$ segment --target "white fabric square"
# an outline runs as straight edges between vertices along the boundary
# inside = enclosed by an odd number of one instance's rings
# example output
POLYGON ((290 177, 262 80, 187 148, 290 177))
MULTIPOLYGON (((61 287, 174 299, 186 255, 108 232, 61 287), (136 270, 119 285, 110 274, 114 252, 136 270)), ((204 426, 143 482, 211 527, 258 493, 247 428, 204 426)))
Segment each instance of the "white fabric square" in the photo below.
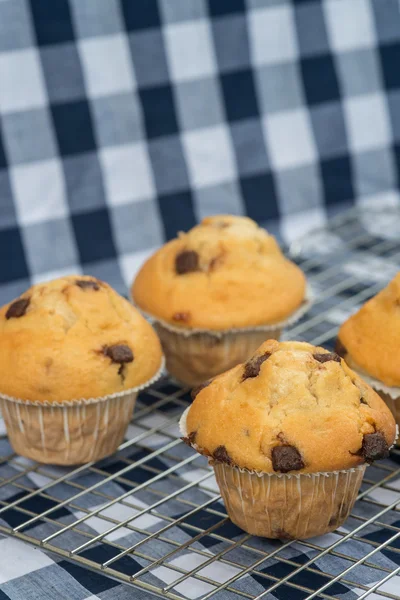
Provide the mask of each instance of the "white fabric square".
POLYGON ((119 205, 134 201, 144 200, 153 197, 155 193, 154 183, 148 154, 144 145, 140 143, 104 148, 100 150, 100 160, 102 165, 105 182, 106 191, 109 203, 113 205, 119 205))
POLYGON ((281 231, 283 239, 287 244, 291 243, 305 235, 314 229, 325 226, 326 224, 326 215, 323 207, 318 207, 301 213, 284 216, 281 222, 281 231))
POLYGON ((386 146, 391 140, 391 130, 389 117, 387 107, 384 99, 381 94, 377 93, 363 96, 348 98, 343 103, 350 148, 354 151, 361 151, 386 146))
POLYGON ((205 20, 195 20, 166 26, 164 29, 164 35, 166 43, 167 57, 172 79, 176 81, 181 81, 209 76, 216 72, 216 61, 211 33, 209 25, 205 20))
POLYGON ((225 127, 221 125, 217 126, 183 133, 182 138, 192 184, 196 187, 200 187, 218 183, 235 178, 236 173, 234 156, 230 137, 225 127))
POLYGON ((280 63, 294 60, 298 54, 297 40, 292 9, 289 5, 283 5, 249 11, 250 43, 253 61, 257 65, 280 63))
POLYGON ((0 583, 4 583, 45 567, 55 564, 51 558, 37 548, 33 549, 32 547, 16 539, 10 538, 0 539, 0 556, 7 558, 0 562, 0 583))
POLYGON ((297 110, 283 112, 269 115, 264 117, 263 122, 264 134, 266 138, 269 150, 270 161, 273 168, 280 169, 289 168, 311 163, 315 161, 317 157, 317 152, 311 125, 308 113, 303 109, 295 109, 297 110))
POLYGON ((94 97, 128 91, 134 89, 136 85, 132 62, 127 41, 125 35, 119 34, 114 35, 85 39, 78 42, 79 53, 81 58, 87 88, 89 96, 94 97))
POLYGON ((21 165, 10 168, 10 176, 19 223, 24 226, 69 215, 64 177, 60 162, 54 158, 49 160, 21 165))
POLYGON ((369 0, 335 0, 327 0, 324 4, 328 34, 333 51, 346 51, 366 47, 370 47, 375 45, 375 39, 373 19, 369 0))
MULTIPOLYGON (((100 512, 98 516, 92 516, 85 520, 85 524, 101 534, 107 532, 116 524, 111 521, 102 518, 102 516, 120 522, 130 519, 129 524, 137 528, 146 530, 160 524, 164 524, 163 520, 148 513, 146 513, 135 519, 134 517, 143 509, 147 509, 148 505, 141 501, 134 495, 126 497, 124 502, 135 504, 138 508, 137 509, 118 502, 100 512)), ((130 534, 132 530, 126 527, 120 527, 104 536, 106 540, 111 541, 117 540, 130 534)), ((79 511, 73 511, 77 519, 81 518, 87 514, 79 511)), ((102 505, 92 507, 92 510, 98 510, 102 505)))
POLYGON ((47 96, 42 71, 38 54, 36 49, 32 48, 24 50, 0 53, 0 113, 12 112, 46 106, 47 101, 47 96))

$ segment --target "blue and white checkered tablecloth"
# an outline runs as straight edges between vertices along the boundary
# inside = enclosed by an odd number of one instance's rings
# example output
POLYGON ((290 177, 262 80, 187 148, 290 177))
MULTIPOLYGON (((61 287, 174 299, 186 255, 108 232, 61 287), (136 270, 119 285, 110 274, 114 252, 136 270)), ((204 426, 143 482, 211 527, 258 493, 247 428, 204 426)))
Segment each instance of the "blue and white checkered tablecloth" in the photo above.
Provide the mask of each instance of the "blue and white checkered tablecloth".
POLYGON ((107 280, 122 292, 141 261, 152 249, 206 215, 214 212, 246 213, 287 239, 298 233, 297 213, 307 210, 304 228, 323 223, 336 204, 357 202, 361 196, 392 197, 398 202, 397 189, 400 173, 400 17, 398 0, 107 0, 0 0, 0 302, 8 301, 26 289, 29 283, 62 273, 84 271, 107 280))

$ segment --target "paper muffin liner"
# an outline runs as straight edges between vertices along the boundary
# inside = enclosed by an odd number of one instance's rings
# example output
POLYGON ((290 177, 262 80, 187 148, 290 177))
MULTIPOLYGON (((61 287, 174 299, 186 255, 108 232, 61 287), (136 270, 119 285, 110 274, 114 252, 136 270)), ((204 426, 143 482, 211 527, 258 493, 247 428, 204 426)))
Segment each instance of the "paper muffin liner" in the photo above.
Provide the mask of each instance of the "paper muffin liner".
POLYGON ((178 380, 187 385, 193 387, 247 360, 260 345, 267 339, 280 339, 282 329, 297 322, 309 309, 312 304, 312 296, 308 288, 305 300, 302 305, 285 320, 271 325, 263 325, 251 327, 235 328, 218 331, 203 329, 186 329, 176 327, 137 308, 151 322, 161 341, 166 359, 166 366, 170 374, 178 380))
MULTIPOLYGON (((268 538, 293 539, 303 539, 327 533, 342 525, 349 515, 356 499, 367 464, 348 469, 302 474, 266 473, 228 465, 209 458, 209 463, 213 466, 217 482, 229 517, 235 524, 250 534, 268 538)), ((187 437, 187 417, 190 406, 181 417, 179 425, 183 437, 187 437)), ((193 448, 198 451, 196 444, 192 444, 193 448)))
POLYGON ((27 401, 0 394, 0 405, 5 423, 9 440, 16 453, 42 463, 60 465, 74 465, 99 460, 113 453, 122 441, 131 418, 138 393, 159 379, 164 371, 164 358, 160 368, 154 376, 145 383, 130 389, 103 397, 59 402, 47 402, 27 401))
POLYGON ((263 537, 285 539, 304 539, 325 534, 336 529, 346 521, 355 502, 366 468, 365 464, 348 470, 295 475, 254 473, 221 463, 215 462, 213 466, 217 482, 230 519, 238 526, 250 534, 263 537))

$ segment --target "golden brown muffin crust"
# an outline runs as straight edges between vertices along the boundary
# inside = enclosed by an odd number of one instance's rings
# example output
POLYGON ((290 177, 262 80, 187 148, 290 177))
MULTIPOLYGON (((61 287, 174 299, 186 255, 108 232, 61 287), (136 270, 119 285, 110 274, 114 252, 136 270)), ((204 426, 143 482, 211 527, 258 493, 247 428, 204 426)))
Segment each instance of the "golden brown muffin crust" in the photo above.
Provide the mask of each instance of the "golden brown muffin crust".
POLYGON ((362 306, 360 310, 349 318, 340 328, 338 338, 340 342, 338 346, 342 355, 348 353, 349 364, 354 364, 354 368, 359 368, 389 386, 400 386, 400 273, 398 273, 392 281, 380 292, 362 306))
POLYGON ((293 263, 284 257, 275 239, 249 218, 221 215, 206 218, 197 226, 166 244, 147 261, 139 272, 132 286, 132 296, 136 304, 147 313, 177 327, 215 330, 271 324, 284 320, 302 304, 305 296, 306 282, 302 271, 293 263))
POLYGON ((0 309, 0 393, 19 399, 43 402, 53 402, 105 396, 135 387, 151 379, 160 368, 162 357, 159 340, 149 324, 130 303, 120 296, 107 284, 92 277, 78 275, 65 277, 31 287, 18 299, 0 309))
POLYGON ((198 451, 218 461, 245 468, 270 473, 311 473, 347 469, 386 454, 395 437, 395 423, 390 411, 380 397, 335 354, 306 343, 269 340, 262 345, 250 360, 217 377, 194 393, 195 399, 187 414, 186 426, 188 437, 187 442, 195 446, 198 451))

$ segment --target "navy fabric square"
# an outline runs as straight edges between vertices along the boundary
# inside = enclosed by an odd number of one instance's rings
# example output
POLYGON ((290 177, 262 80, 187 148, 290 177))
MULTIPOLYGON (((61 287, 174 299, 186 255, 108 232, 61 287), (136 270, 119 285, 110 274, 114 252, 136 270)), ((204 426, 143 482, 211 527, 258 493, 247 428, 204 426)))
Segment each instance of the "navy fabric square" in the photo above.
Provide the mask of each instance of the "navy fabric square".
POLYGON ((354 193, 351 166, 349 158, 345 156, 322 161, 321 162, 321 171, 324 190, 325 201, 328 205, 340 202, 347 202, 354 199, 354 193))
POLYGON ((66 155, 75 154, 93 150, 96 146, 94 137, 91 117, 87 100, 78 101, 52 105, 51 110, 58 143, 61 154, 66 155))
POLYGON ((209 12, 211 16, 216 17, 222 16, 238 12, 245 12, 245 4, 244 0, 229 0, 229 2, 226 2, 218 0, 208 0, 208 6, 209 12))
POLYGON ((21 237, 21 230, 17 227, 14 227, 5 229, 0 232, 0 283, 6 283, 18 279, 27 278, 29 275, 26 259, 21 237))
POLYGON ((273 177, 271 173, 264 173, 266 174, 254 175, 245 178, 241 178, 240 183, 246 207, 246 211, 249 216, 259 222, 263 222, 270 219, 274 219, 279 216, 278 201, 276 194, 273 177))
POLYGON ((4 146, 2 132, 0 126, 0 169, 6 168, 7 166, 7 161, 4 146))
POLYGON ((311 105, 334 101, 340 97, 338 81, 333 60, 329 55, 304 58, 300 63, 304 86, 307 102, 311 105))
POLYGON ((242 70, 244 71, 229 73, 221 75, 221 83, 224 97, 226 113, 230 122, 253 117, 258 115, 258 109, 256 95, 252 73, 250 70, 242 70))
POLYGON ((400 40, 396 43, 389 44, 380 46, 381 64, 386 89, 400 88, 400 70, 398 66, 400 63, 400 40))
POLYGON ((68 561, 59 561, 58 566, 63 568, 67 572, 91 593, 94 594, 99 594, 120 585, 116 581, 105 576, 100 575, 80 566, 68 561))
POLYGON ((74 39, 74 34, 68 0, 54 0, 51 2, 38 2, 34 0, 30 0, 30 8, 32 12, 33 21, 35 29, 37 41, 39 45, 50 45, 63 43, 74 39))
POLYGON ((141 89, 139 93, 143 112, 147 136, 151 138, 178 133, 178 127, 174 102, 171 86, 167 85, 163 86, 141 89))
POLYGON ((193 199, 190 191, 179 193, 164 195, 159 198, 159 206, 163 222, 166 240, 176 237, 177 233, 187 227, 187 223, 192 228, 196 223, 196 218, 194 212, 193 199))
POLYGON ((88 263, 115 257, 116 251, 113 239, 108 212, 105 208, 100 210, 94 211, 88 213, 76 214, 72 216, 72 222, 79 252, 82 263, 88 263))
POLYGON ((161 24, 157 0, 147 0, 141 4, 140 9, 136 3, 129 0, 121 0, 121 4, 127 30, 130 31, 145 29, 158 28, 161 24))

